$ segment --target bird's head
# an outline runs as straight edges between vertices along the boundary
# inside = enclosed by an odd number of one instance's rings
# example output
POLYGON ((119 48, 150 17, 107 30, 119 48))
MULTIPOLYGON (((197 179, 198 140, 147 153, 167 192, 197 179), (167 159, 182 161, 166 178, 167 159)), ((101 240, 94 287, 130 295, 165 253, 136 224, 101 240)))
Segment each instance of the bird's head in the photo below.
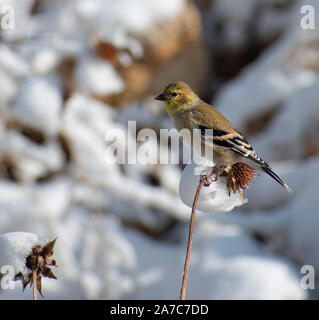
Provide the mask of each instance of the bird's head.
POLYGON ((199 99, 197 95, 192 90, 189 85, 181 81, 177 81, 167 86, 161 94, 155 97, 155 100, 165 101, 167 109, 171 111, 176 111, 183 110, 190 107, 194 105, 195 102, 199 99))

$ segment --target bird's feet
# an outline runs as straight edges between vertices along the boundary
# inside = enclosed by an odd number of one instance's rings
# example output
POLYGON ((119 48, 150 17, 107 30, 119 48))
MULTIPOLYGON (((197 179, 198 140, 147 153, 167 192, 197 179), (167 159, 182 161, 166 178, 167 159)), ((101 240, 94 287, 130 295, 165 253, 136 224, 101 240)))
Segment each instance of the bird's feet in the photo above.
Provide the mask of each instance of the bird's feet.
POLYGON ((216 165, 217 166, 211 167, 209 167, 202 171, 200 175, 200 179, 204 179, 204 181, 203 185, 207 187, 213 182, 214 182, 218 181, 219 175, 220 167, 216 165), (215 175, 215 178, 211 177, 214 175, 215 175))
POLYGON ((200 173, 200 178, 202 182, 203 180, 203 185, 207 187, 211 185, 212 182, 218 181, 220 175, 227 178, 226 182, 228 191, 228 195, 231 196, 231 190, 234 194, 238 192, 243 199, 242 190, 249 188, 248 183, 250 183, 256 174, 255 169, 244 163, 239 162, 232 165, 224 166, 220 166, 208 167, 200 173))

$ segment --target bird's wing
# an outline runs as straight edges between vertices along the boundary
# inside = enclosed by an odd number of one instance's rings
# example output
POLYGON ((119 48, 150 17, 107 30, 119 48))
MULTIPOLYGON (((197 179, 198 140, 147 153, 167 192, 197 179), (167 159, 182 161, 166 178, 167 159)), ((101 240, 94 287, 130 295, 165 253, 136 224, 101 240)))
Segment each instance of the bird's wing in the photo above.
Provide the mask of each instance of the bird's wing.
POLYGON ((222 114, 216 109, 210 105, 202 101, 196 110, 192 110, 191 118, 192 118, 193 127, 200 130, 202 139, 205 144, 215 145, 229 149, 242 156, 251 160, 261 166, 269 166, 266 162, 259 157, 242 133, 234 127, 232 123, 222 114))
POLYGON ((200 131, 202 141, 206 144, 213 148, 215 145, 232 151, 248 159, 257 164, 269 175, 284 187, 290 192, 292 191, 289 187, 271 168, 264 160, 259 157, 242 133, 234 127, 230 121, 226 118, 217 110, 211 106, 205 103, 201 103, 197 110, 192 111, 191 121, 192 123, 192 127, 200 131))
POLYGON ((240 155, 251 160, 261 166, 268 166, 266 162, 259 157, 253 148, 242 134, 236 129, 231 133, 223 130, 210 128, 206 127, 202 125, 194 125, 195 129, 199 129, 204 143, 212 145, 214 144, 227 149, 230 149, 240 155))

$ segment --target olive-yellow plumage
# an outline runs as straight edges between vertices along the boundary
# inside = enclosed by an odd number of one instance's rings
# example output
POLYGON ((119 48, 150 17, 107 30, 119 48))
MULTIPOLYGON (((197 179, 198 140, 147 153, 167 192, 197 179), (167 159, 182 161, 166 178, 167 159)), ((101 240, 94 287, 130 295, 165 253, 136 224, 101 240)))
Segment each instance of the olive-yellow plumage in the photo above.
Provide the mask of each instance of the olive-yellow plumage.
POLYGON ((186 129, 199 132, 201 137, 200 142, 201 146, 192 145, 193 149, 200 152, 204 149, 210 151, 205 153, 206 157, 215 162, 218 167, 225 167, 239 162, 243 162, 257 169, 262 169, 290 192, 291 190, 285 182, 274 173, 270 166, 256 154, 252 147, 242 134, 233 126, 231 122, 216 109, 199 98, 187 84, 181 81, 177 81, 167 86, 162 93, 154 99, 164 101, 166 109, 178 130, 186 129))

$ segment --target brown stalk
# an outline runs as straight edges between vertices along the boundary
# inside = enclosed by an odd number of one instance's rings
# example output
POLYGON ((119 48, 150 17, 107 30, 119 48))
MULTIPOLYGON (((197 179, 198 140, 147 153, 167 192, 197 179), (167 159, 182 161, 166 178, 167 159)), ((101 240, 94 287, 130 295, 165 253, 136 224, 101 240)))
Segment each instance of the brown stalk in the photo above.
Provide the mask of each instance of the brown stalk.
MULTIPOLYGON (((224 169, 222 175, 227 176, 227 184, 229 197, 232 189, 234 193, 239 193, 242 197, 242 189, 247 189, 249 184, 255 176, 255 169, 244 163, 240 162, 232 165, 224 169)), ((202 186, 209 186, 212 182, 217 181, 218 177, 217 175, 215 179, 216 180, 212 180, 210 176, 201 176, 195 195, 192 207, 192 211, 189 226, 189 232, 187 249, 185 261, 183 278, 180 297, 180 300, 185 300, 187 282, 189 266, 191 251, 195 214, 199 196, 202 186)))
POLYGON ((189 264, 191 252, 193 233, 194 224, 195 216, 196 209, 199 196, 202 186, 207 184, 207 177, 203 175, 200 179, 199 184, 197 188, 192 207, 192 211, 190 221, 189 228, 189 232, 187 249, 185 261, 183 277, 182 285, 181 289, 180 300, 185 300, 187 281, 188 276, 189 264))
POLYGON ((32 271, 32 275, 33 291, 33 300, 37 300, 37 290, 38 286, 37 281, 37 269, 32 271))

